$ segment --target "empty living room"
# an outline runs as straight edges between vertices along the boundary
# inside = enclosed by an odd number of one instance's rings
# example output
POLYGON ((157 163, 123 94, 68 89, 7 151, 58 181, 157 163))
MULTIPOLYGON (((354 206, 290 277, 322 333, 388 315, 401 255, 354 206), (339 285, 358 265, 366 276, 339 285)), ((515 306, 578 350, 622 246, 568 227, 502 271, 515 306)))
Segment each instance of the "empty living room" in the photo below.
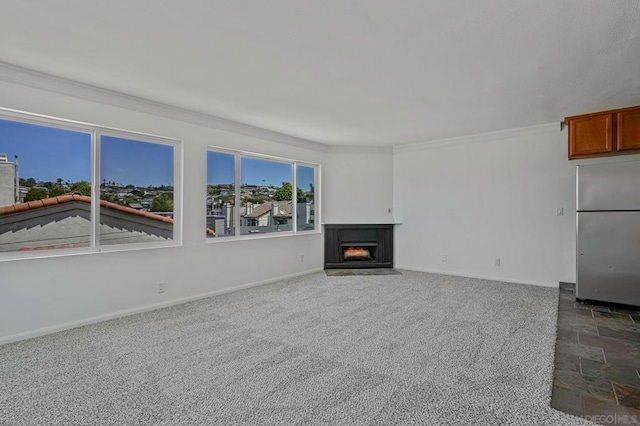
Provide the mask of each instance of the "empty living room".
POLYGON ((139 0, 31 2, 4 0, 0 10, 0 425, 640 425, 640 3, 636 0, 338 1, 197 1, 139 0))

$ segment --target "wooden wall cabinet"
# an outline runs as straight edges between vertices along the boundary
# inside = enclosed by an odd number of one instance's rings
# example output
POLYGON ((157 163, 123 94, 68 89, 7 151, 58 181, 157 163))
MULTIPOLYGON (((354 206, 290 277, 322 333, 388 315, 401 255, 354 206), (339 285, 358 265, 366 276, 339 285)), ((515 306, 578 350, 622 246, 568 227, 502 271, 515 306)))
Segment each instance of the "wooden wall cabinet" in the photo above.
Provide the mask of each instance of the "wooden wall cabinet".
POLYGON ((569 132, 568 150, 570 159, 597 157, 611 155, 640 153, 640 106, 564 118, 568 126, 569 132))

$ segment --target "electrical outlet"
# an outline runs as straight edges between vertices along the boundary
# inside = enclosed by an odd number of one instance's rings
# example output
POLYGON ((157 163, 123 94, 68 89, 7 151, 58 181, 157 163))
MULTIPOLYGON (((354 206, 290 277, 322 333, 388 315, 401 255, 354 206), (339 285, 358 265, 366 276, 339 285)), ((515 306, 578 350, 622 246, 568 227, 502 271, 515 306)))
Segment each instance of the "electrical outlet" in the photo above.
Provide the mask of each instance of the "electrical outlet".
POLYGON ((556 215, 559 216, 563 216, 564 213, 563 208, 560 207, 556 209, 556 215))
POLYGON ((158 293, 164 293, 166 288, 166 284, 163 282, 159 282, 158 285, 158 293))
POLYGON ((304 256, 302 253, 300 256, 300 261, 303 262, 304 262, 304 256))
POLYGON ((495 258, 495 263, 494 263, 496 267, 497 267, 501 266, 501 259, 499 258, 495 258))
POLYGON ((442 255, 441 260, 443 262, 447 262, 448 258, 447 259, 447 255, 442 255))
POLYGON ((392 213, 392 209, 390 208, 388 208, 388 213, 392 213))

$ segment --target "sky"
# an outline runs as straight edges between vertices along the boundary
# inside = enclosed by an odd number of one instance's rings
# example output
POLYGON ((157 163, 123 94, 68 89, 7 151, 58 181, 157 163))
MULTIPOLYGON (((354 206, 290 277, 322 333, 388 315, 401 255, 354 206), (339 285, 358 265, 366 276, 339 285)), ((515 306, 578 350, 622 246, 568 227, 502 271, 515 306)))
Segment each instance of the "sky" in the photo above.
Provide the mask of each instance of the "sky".
MULTIPOLYGON (((14 155, 19 156, 19 173, 22 178, 33 178, 37 181, 49 181, 54 182, 59 178, 69 182, 91 181, 91 134, 5 120, 0 120, 0 152, 8 155, 9 161, 13 161, 14 155)), ((149 186, 172 185, 173 179, 173 147, 164 145, 103 136, 101 140, 101 179, 112 181, 126 185, 149 186)))
POLYGON ((23 178, 33 178, 39 181, 48 181, 55 182, 58 177, 73 182, 91 180, 91 138, 90 134, 4 120, 0 120, 0 153, 7 153, 9 161, 13 162, 14 154, 19 156, 19 175, 23 178))
MULTIPOLYGON (((265 160, 243 157, 241 160, 241 180, 243 184, 256 185, 272 185, 277 187, 281 186, 282 182, 292 182, 292 165, 288 164, 265 160)), ((234 155, 232 154, 214 152, 208 151, 207 184, 224 184, 233 183, 234 179, 234 155)), ((314 180, 314 169, 311 167, 299 166, 298 175, 298 187, 307 192, 314 180)))
POLYGON ((126 185, 131 184, 138 186, 148 186, 173 185, 173 146, 117 138, 104 135, 101 139, 101 150, 100 161, 101 165, 100 178, 108 182, 112 181, 126 185))

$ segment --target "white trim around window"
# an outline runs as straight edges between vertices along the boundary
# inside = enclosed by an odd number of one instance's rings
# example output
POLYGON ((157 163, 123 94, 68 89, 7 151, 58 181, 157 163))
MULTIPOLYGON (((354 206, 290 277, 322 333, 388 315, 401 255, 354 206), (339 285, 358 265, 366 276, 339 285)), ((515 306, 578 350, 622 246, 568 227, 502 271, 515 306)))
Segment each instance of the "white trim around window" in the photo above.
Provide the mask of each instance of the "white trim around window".
MULTIPOLYGON (((54 245, 26 251, 10 251, 0 252, 0 261, 48 257, 54 257, 101 252, 107 252, 181 246, 183 230, 182 219, 183 197, 182 189, 183 179, 183 142, 177 139, 70 120, 5 108, 0 107, 0 119, 13 122, 81 133, 90 137, 90 158, 86 159, 90 168, 91 190, 84 193, 90 196, 90 213, 87 217, 90 221, 90 234, 87 246, 82 247, 66 244, 54 245), (101 244, 100 240, 101 224, 100 200, 101 196, 101 177, 100 140, 101 136, 105 136, 124 139, 138 142, 162 145, 172 147, 171 154, 166 154, 172 156, 172 169, 171 173, 173 201, 173 223, 171 229, 165 224, 166 232, 171 234, 171 238, 156 241, 136 242, 129 242, 121 244, 101 244)), ((115 214, 122 214, 127 213, 122 209, 115 214)), ((141 227, 146 226, 140 218, 141 227)), ((24 163, 20 161, 21 169, 24 163)), ((30 176, 20 175, 25 178, 30 176)))

